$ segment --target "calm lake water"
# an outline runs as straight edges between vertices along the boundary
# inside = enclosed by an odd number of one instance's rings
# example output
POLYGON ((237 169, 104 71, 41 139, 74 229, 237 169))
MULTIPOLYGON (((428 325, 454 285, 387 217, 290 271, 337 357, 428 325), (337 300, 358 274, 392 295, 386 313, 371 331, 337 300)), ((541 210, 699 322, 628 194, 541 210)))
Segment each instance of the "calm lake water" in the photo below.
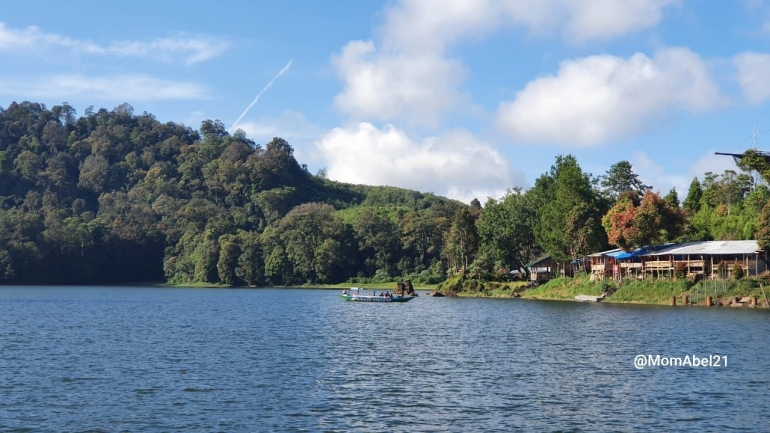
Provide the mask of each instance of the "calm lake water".
POLYGON ((0 431, 183 431, 187 432, 338 431, 770 431, 770 311, 628 306, 501 299, 458 299, 421 297, 405 304, 369 304, 342 302, 336 291, 259 289, 251 290, 99 287, 0 287, 0 431), (633 368, 636 354, 728 356, 728 366, 719 368, 665 367, 633 368))

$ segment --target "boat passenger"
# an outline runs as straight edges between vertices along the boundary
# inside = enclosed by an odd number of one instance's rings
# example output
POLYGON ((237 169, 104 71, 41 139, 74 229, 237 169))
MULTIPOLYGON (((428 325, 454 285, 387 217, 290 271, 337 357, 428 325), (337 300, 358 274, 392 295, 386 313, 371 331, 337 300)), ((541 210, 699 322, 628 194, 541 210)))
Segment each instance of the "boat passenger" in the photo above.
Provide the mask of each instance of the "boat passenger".
POLYGON ((348 295, 348 290, 346 289, 343 290, 343 295, 348 295))

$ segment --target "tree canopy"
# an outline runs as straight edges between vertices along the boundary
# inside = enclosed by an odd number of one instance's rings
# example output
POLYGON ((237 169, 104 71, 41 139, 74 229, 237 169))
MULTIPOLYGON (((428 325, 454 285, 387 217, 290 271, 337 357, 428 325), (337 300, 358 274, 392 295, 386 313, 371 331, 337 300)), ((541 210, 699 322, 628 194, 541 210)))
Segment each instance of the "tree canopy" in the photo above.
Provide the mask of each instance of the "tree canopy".
MULTIPOLYGON (((544 252, 560 262, 578 258, 613 245, 626 249, 669 241, 723 239, 757 239, 764 248, 770 248, 770 190, 747 173, 730 170, 693 179, 682 207, 675 189, 662 198, 641 182, 627 161, 618 162, 598 179, 583 171, 574 155, 558 156, 549 171, 539 176, 531 189, 510 188, 503 197, 465 204, 432 194, 387 186, 352 185, 328 180, 324 169, 314 176, 295 159, 292 145, 278 137, 263 145, 253 142, 240 129, 231 135, 218 120, 204 120, 198 130, 173 122, 161 123, 149 113, 136 114, 130 105, 122 104, 112 110, 87 108, 81 117, 66 103, 51 108, 32 102, 13 103, 0 111, 0 284, 76 284, 161 281, 249 286, 384 281, 409 278, 416 282, 439 282, 449 274, 475 272, 480 275, 519 268, 544 252)), ((747 152, 739 168, 755 170, 767 179, 766 157, 747 152)))

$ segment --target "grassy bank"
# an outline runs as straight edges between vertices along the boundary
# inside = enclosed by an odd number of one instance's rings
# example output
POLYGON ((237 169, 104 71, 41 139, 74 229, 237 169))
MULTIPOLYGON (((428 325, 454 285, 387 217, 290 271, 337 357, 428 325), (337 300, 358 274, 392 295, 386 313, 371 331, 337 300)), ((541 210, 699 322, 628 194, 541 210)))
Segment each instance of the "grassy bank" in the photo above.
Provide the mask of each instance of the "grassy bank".
POLYGON ((574 278, 566 278, 566 277, 554 279, 535 288, 530 288, 521 293, 521 297, 535 299, 564 300, 574 300, 576 295, 586 295, 599 296, 606 290, 602 284, 592 283, 584 276, 574 278))
POLYGON ((684 296, 688 296, 690 305, 705 305, 706 297, 711 295, 713 303, 727 305, 736 297, 756 297, 758 306, 767 306, 765 295, 770 297, 770 293, 766 283, 763 292, 758 279, 703 281, 696 284, 690 284, 684 281, 658 280, 629 280, 619 283, 610 281, 592 282, 586 274, 573 278, 558 278, 536 287, 528 287, 522 282, 505 283, 487 282, 457 277, 450 279, 439 285, 439 290, 443 293, 451 293, 461 297, 517 297, 533 299, 574 301, 577 295, 601 296, 604 292, 608 294, 602 302, 613 303, 629 303, 659 305, 669 305, 672 296, 677 298, 677 305, 682 305, 684 296))
POLYGON ((451 293, 461 297, 508 297, 512 296, 526 286, 526 282, 505 282, 483 281, 456 276, 449 278, 436 286, 435 290, 446 294, 451 293))

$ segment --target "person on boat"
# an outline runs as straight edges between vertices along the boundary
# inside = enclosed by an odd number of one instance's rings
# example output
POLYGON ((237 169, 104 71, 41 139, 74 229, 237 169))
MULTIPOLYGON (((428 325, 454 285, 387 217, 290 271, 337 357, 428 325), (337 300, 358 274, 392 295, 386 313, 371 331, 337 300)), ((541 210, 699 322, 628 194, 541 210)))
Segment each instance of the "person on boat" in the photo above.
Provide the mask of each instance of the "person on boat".
POLYGON ((342 294, 344 295, 348 295, 348 290, 346 289, 344 289, 342 294))

